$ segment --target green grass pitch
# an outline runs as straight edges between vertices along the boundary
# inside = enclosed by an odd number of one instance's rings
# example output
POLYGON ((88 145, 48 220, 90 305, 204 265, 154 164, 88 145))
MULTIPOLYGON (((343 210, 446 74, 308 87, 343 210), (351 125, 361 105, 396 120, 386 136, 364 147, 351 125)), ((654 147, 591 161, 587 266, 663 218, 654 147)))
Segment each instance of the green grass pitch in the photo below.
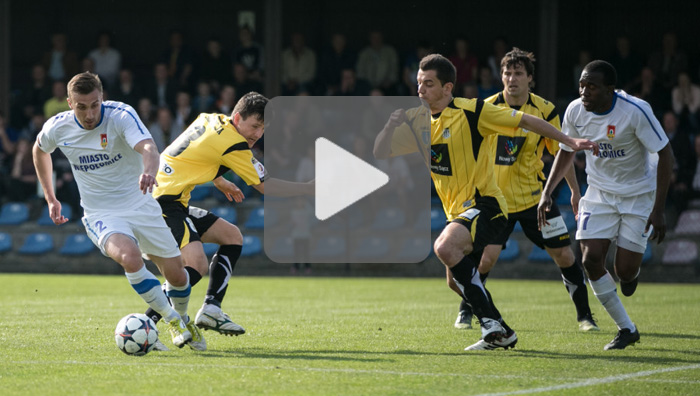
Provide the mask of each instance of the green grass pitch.
MULTIPOLYGON (((131 312, 143 312, 144 304, 121 276, 0 275, 0 392, 4 395, 423 395, 687 395, 700 394, 700 285, 642 283, 633 297, 621 299, 641 331, 641 343, 621 351, 604 351, 602 347, 614 337, 617 328, 590 292, 590 302, 601 331, 596 333, 579 333, 573 307, 561 281, 519 281, 490 279, 488 285, 505 319, 518 332, 519 344, 512 350, 466 352, 462 349, 479 339, 479 330, 458 330, 453 327, 459 301, 441 279, 233 277, 224 308, 248 333, 232 338, 205 331, 209 351, 198 353, 187 348, 135 357, 121 353, 114 343, 113 330, 119 318, 131 312)), ((189 311, 193 316, 201 303, 206 285, 196 285, 189 311)), ((164 344, 172 347, 168 336, 163 335, 164 344)))

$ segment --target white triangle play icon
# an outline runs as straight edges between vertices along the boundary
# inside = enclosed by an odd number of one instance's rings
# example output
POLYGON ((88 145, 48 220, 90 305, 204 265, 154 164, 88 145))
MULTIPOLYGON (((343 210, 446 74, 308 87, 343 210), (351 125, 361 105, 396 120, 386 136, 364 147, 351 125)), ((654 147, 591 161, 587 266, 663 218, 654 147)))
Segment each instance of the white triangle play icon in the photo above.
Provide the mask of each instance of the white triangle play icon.
POLYGON ((388 175, 325 138, 316 138, 315 147, 315 216, 322 221, 327 219, 388 183, 389 179, 388 175))

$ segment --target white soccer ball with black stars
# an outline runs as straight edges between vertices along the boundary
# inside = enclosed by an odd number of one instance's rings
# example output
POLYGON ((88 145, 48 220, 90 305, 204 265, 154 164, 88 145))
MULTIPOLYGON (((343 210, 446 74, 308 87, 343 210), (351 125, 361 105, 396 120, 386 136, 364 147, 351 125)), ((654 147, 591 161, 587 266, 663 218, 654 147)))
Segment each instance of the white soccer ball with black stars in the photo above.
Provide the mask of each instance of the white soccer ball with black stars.
POLYGON ((151 351, 158 340, 158 331, 156 326, 152 319, 145 315, 140 313, 133 313, 123 317, 116 326, 115 333, 116 344, 120 350, 129 355, 142 356, 151 351))

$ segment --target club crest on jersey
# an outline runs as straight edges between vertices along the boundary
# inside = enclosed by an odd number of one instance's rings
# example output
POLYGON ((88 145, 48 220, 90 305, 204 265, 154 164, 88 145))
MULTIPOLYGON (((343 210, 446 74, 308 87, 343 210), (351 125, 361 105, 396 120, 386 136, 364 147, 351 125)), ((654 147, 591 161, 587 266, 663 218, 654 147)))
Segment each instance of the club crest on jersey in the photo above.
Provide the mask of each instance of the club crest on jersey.
POLYGON ((100 134, 100 143, 102 148, 105 149, 107 146, 108 145, 107 134, 100 134))
POLYGON ((442 135, 444 139, 446 139, 450 137, 451 136, 450 133, 449 128, 445 128, 443 131, 442 135))
POLYGON ((617 128, 613 125, 608 125, 607 128, 607 137, 609 140, 613 140, 615 136, 615 128, 617 128))

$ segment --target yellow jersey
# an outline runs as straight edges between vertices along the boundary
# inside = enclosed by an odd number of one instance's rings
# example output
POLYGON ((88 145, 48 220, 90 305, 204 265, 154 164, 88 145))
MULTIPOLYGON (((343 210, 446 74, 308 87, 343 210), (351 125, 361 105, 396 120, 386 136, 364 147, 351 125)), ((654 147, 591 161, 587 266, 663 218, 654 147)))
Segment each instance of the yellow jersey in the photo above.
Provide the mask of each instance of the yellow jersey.
MULTIPOLYGON (((505 196, 509 213, 515 213, 531 208, 539 203, 540 198, 545 179, 541 157, 546 146, 550 154, 555 155, 560 148, 557 141, 524 131, 522 128, 518 128, 514 136, 501 134, 490 136, 496 181, 505 196)), ((554 126, 557 130, 561 130, 560 120, 555 108, 554 104, 530 92, 527 102, 519 108, 508 105, 502 92, 484 100, 495 105, 517 110, 542 119, 554 126)))
POLYGON ((154 188, 153 195, 157 200, 177 201, 188 207, 191 191, 198 185, 211 181, 232 169, 249 185, 261 184, 267 176, 264 166, 254 158, 246 140, 233 126, 230 117, 220 114, 200 114, 194 122, 172 143, 164 150, 160 157, 160 167, 156 178, 158 186, 154 188))
MULTIPOLYGON (((403 124, 396 129, 392 139, 391 156, 402 155, 417 151, 421 145, 429 145, 430 158, 428 159, 431 175, 448 220, 452 220, 465 211, 476 204, 476 199, 482 197, 492 197, 497 200, 502 210, 507 213, 505 198, 495 182, 492 151, 488 137, 495 134, 514 135, 522 118, 522 112, 492 105, 481 100, 473 99, 455 98, 441 113, 432 115, 430 122, 430 131, 421 132, 417 125, 403 124)), ((410 109, 407 114, 410 121, 413 113, 410 109)))

